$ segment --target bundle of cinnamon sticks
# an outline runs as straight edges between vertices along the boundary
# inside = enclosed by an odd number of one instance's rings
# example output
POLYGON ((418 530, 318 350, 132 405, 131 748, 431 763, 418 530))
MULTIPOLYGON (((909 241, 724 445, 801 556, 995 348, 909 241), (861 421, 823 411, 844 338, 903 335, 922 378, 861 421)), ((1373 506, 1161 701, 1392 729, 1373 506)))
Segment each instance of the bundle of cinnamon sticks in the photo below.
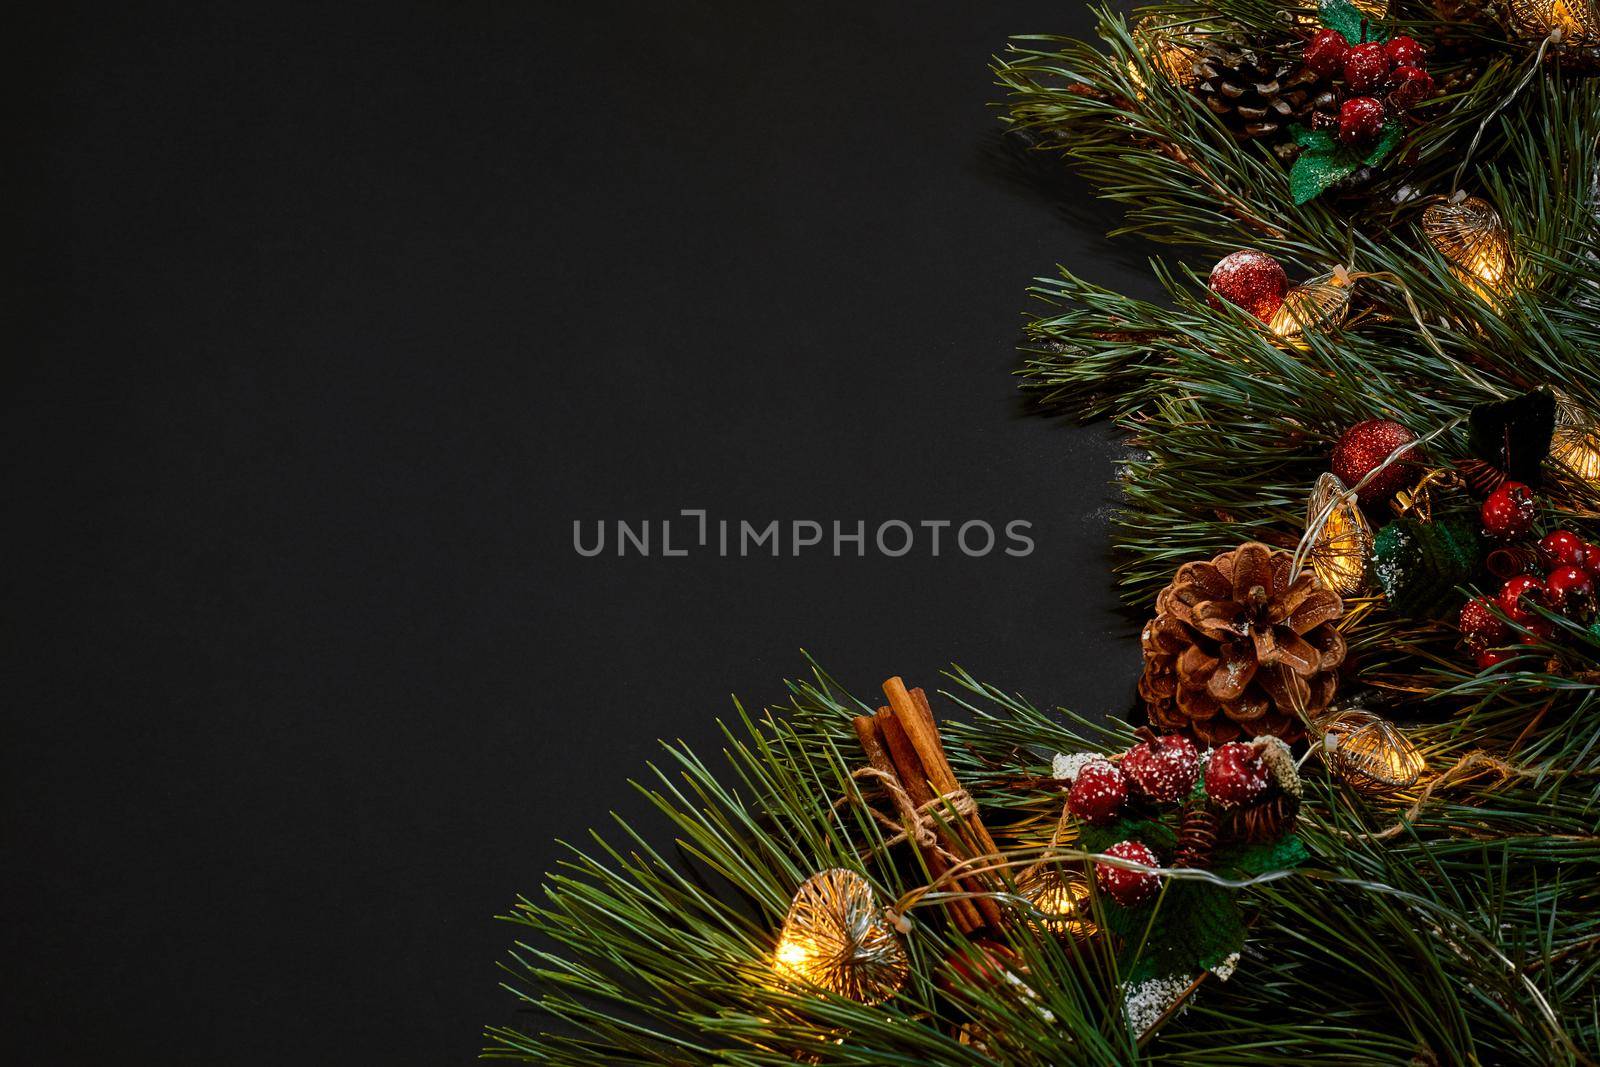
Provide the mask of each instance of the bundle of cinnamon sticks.
MULTIPOLYGON (((855 717, 854 728, 871 767, 893 777, 918 811, 927 814, 939 844, 925 847, 919 840, 918 826, 905 826, 907 836, 917 844, 931 877, 939 880, 963 860, 1000 855, 995 843, 972 804, 964 814, 957 811, 956 799, 965 795, 948 760, 927 697, 920 688, 908 690, 900 677, 892 677, 882 685, 889 705, 877 709, 876 715, 855 717)), ((945 906, 955 926, 966 934, 987 927, 998 929, 1004 920, 997 904, 986 896, 950 899, 945 906)), ((1000 887, 994 875, 977 874, 954 877, 946 888, 953 892, 980 893, 1000 887)))

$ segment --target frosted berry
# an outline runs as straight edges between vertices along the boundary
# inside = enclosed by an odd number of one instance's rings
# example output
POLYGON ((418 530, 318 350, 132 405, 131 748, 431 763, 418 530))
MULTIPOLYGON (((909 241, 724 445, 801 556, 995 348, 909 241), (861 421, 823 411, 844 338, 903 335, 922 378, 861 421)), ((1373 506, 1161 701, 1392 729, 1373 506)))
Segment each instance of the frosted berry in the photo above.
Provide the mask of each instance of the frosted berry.
POLYGON ((1496 650, 1484 650, 1476 654, 1474 662, 1479 671, 1486 670, 1514 658, 1516 653, 1496 650))
POLYGON ((1531 533, 1537 514, 1537 504, 1532 490, 1526 484, 1508 480, 1494 490, 1483 502, 1480 513, 1484 531, 1491 537, 1501 540, 1512 540, 1525 537, 1531 533))
POLYGON ((1206 765, 1204 778, 1206 794, 1220 806, 1227 808, 1252 803, 1265 793, 1271 781, 1271 774, 1253 742, 1229 742, 1213 750, 1206 765))
POLYGON ((1356 147, 1370 143, 1377 139, 1382 130, 1385 115, 1382 103, 1370 96, 1361 96, 1346 100, 1341 106, 1336 136, 1339 142, 1347 147, 1356 147))
POLYGON ((1581 549, 1582 561, 1576 564, 1589 572, 1592 579, 1600 581, 1600 545, 1590 542, 1584 542, 1581 549))
POLYGON ((1492 602, 1487 598, 1479 597, 1468 601, 1462 608, 1459 616, 1458 627, 1468 648, 1476 652, 1503 644, 1510 638, 1510 629, 1504 620, 1493 611, 1492 602))
POLYGON ((1192 742, 1182 734, 1170 734, 1135 745, 1123 758, 1120 765, 1134 793, 1158 804, 1177 804, 1188 798, 1198 777, 1198 754, 1192 742))
POLYGON ((1408 66, 1422 69, 1425 65, 1426 55, 1424 49, 1415 39, 1409 36, 1401 35, 1393 38, 1383 46, 1388 61, 1392 67, 1399 68, 1408 66))
POLYGON ((1393 106, 1402 110, 1411 109, 1431 98, 1435 91, 1435 83, 1431 76, 1417 67, 1403 66, 1397 68, 1390 74, 1386 84, 1388 88, 1388 99, 1393 106))
POLYGON ((1555 627, 1549 620, 1541 618, 1534 618, 1523 624, 1525 631, 1519 635, 1519 640, 1522 644, 1531 645, 1552 641, 1554 635, 1555 627))
MULTIPOLYGON (((1159 887, 1159 877, 1151 872, 1128 869, 1097 861, 1095 868, 1096 881, 1101 890, 1125 907, 1132 907, 1150 896, 1159 887)), ((1153 851, 1140 842, 1130 840, 1117 843, 1103 850, 1106 855, 1151 867, 1157 866, 1158 861, 1153 851)))
POLYGON ((1244 310, 1263 322, 1269 321, 1281 305, 1288 288, 1287 276, 1282 266, 1271 256, 1252 248, 1230 253, 1214 266, 1208 279, 1208 285, 1214 295, 1208 298, 1213 307, 1222 310, 1218 297, 1244 310))
POLYGON ((1320 77, 1327 77, 1342 69, 1349 45, 1345 37, 1334 29, 1325 29, 1318 32, 1307 45, 1303 57, 1304 65, 1320 77))
POLYGON ((1514 622, 1525 625, 1540 618, 1529 604, 1545 604, 1545 591, 1543 583, 1538 579, 1528 575, 1518 575, 1506 581, 1497 596, 1497 603, 1503 613, 1514 622))
POLYGON ((1348 90, 1353 94, 1364 95, 1378 88, 1383 82, 1391 66, 1389 57, 1383 44, 1375 42, 1355 45, 1349 48, 1344 58, 1343 73, 1348 90))
POLYGON ((1546 597, 1550 607, 1577 621, 1588 621, 1595 613, 1595 589, 1589 574, 1578 567, 1568 565, 1558 567, 1547 575, 1545 582, 1546 597))
POLYGON ((1588 556, 1585 550, 1585 542, 1573 531, 1565 529, 1557 529, 1541 538, 1537 547, 1540 566, 1548 572, 1563 566, 1580 567, 1588 567, 1588 556))
POLYGON ((1121 770, 1107 760, 1094 760, 1084 765, 1079 771, 1069 791, 1067 804, 1072 813, 1092 823, 1105 823, 1114 820, 1126 801, 1128 790, 1126 780, 1121 770))

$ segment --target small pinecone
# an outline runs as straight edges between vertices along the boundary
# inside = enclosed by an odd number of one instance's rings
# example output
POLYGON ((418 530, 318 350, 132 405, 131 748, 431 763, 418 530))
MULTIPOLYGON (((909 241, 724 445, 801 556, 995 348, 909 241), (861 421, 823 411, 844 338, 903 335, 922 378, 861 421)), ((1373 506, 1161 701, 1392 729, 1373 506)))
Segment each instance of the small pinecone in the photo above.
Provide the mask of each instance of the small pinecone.
POLYGON ((1304 735, 1303 721, 1330 704, 1337 686, 1337 669, 1346 656, 1346 642, 1332 623, 1344 613, 1341 597, 1319 585, 1310 572, 1291 573, 1292 553, 1249 542, 1208 561, 1186 563, 1156 599, 1157 616, 1142 630, 1144 668, 1138 687, 1152 722, 1162 730, 1187 732, 1212 745, 1269 734, 1292 742, 1304 735))
POLYGON ((1278 840, 1293 829, 1301 802, 1298 797, 1280 791, 1258 803, 1229 810, 1223 815, 1221 829, 1229 840, 1251 843, 1260 843, 1278 840))
POLYGON ((1188 801, 1183 809, 1172 866, 1176 868, 1202 869, 1208 866, 1218 838, 1220 821, 1216 812, 1206 800, 1199 798, 1188 801))
POLYGON ((1299 148, 1288 135, 1288 126, 1297 123, 1311 127, 1319 114, 1335 122, 1340 105, 1330 80, 1321 78, 1297 60, 1279 58, 1248 48, 1208 40, 1198 48, 1193 70, 1197 81, 1193 90, 1240 140, 1269 139, 1277 156, 1287 160, 1298 153, 1299 148))

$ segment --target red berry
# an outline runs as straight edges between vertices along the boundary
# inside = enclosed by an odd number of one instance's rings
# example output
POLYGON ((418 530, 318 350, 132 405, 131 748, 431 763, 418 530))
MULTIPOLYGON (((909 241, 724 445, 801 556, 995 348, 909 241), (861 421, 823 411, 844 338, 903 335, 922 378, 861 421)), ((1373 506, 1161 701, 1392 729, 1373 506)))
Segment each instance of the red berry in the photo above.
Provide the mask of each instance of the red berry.
POLYGON ((1425 65, 1426 52, 1413 37, 1402 35, 1393 38, 1383 46, 1389 63, 1394 67, 1409 66, 1422 69, 1425 65))
POLYGON ((1592 580, 1587 572, 1575 566, 1559 566, 1547 575, 1545 582, 1546 595, 1551 607, 1578 621, 1587 621, 1595 612, 1595 592, 1592 580))
POLYGON ((1349 46, 1348 42, 1344 36, 1336 30, 1325 29, 1318 32, 1306 46, 1303 57, 1303 63, 1314 73, 1322 77, 1330 76, 1342 68, 1349 46))
POLYGON ((1590 542, 1583 542, 1581 549, 1581 561, 1575 564, 1589 572, 1592 578, 1600 581, 1600 545, 1590 542))
POLYGON ((1127 798, 1127 784, 1122 771, 1108 761, 1098 759, 1085 764, 1079 771, 1072 784, 1068 797, 1068 808, 1076 815, 1092 823, 1104 823, 1112 821, 1118 814, 1127 798))
POLYGON ((1481 507, 1481 518, 1485 532, 1491 537, 1502 540, 1512 540, 1531 534, 1537 513, 1537 504, 1532 491, 1526 484, 1507 480, 1486 498, 1481 507))
POLYGON ((1562 566, 1586 567, 1587 556, 1584 550, 1585 544, 1577 534, 1567 529, 1558 529, 1542 537, 1537 545, 1539 565, 1548 572, 1562 566))
POLYGON ((1514 622, 1524 626, 1540 617, 1528 605, 1545 603, 1545 585, 1537 578, 1527 575, 1518 575, 1505 582, 1496 598, 1501 611, 1514 622))
POLYGON ((1136 745, 1123 757, 1120 766, 1134 792, 1158 804, 1175 804, 1187 799, 1198 777, 1198 755, 1192 741, 1180 734, 1170 734, 1136 745))
POLYGON ((1214 266, 1208 279, 1208 286, 1216 296, 1208 298, 1213 307, 1222 310, 1218 297, 1244 310, 1263 322, 1269 321, 1282 303, 1288 288, 1287 276, 1282 266, 1271 256, 1253 249, 1245 249, 1227 255, 1214 266))
POLYGON ((1362 95, 1369 93, 1381 85, 1391 66, 1389 57, 1383 44, 1374 42, 1351 46, 1345 56, 1343 66, 1344 78, 1348 89, 1351 93, 1362 95))
POLYGON ((1493 650, 1487 650, 1477 653, 1474 661, 1478 670, 1482 671, 1514 658, 1516 653, 1512 652, 1493 650))
POLYGON ((1258 753, 1256 745, 1250 742, 1229 742, 1213 750, 1206 764, 1204 778, 1206 794, 1214 801, 1224 808, 1250 803, 1260 798, 1266 791, 1271 782, 1270 772, 1258 753))
POLYGON ((1386 85, 1388 89, 1388 99, 1393 106, 1402 110, 1409 110, 1434 96, 1435 84, 1431 76, 1417 67, 1409 66, 1402 66, 1397 68, 1389 75, 1386 85))
POLYGON ((1459 616, 1458 627, 1468 648, 1474 651, 1481 651, 1504 643, 1509 639, 1510 629, 1504 620, 1493 611, 1493 602, 1483 596, 1468 601, 1462 608, 1459 616))
POLYGON ((1535 618, 1524 624, 1526 632, 1519 634, 1519 640, 1521 644, 1530 645, 1552 641, 1554 634, 1554 625, 1548 620, 1541 618, 1535 618))
POLYGON ((1370 96, 1360 96, 1345 101, 1341 106, 1336 136, 1340 143, 1348 147, 1356 147, 1370 143, 1378 137, 1382 130, 1385 115, 1382 103, 1370 96))
MULTIPOLYGON (((1416 440, 1415 435, 1399 423, 1382 419, 1371 419, 1353 425, 1342 435, 1331 456, 1331 470, 1348 487, 1353 488, 1378 467, 1397 449, 1416 440)), ((1359 489, 1358 497, 1363 504, 1381 502, 1405 487, 1415 476, 1414 460, 1421 449, 1412 448, 1359 489)))
MULTIPOLYGON (((1155 891, 1159 884, 1159 877, 1151 872, 1128 869, 1097 861, 1095 868, 1096 881, 1100 888, 1121 905, 1128 907, 1138 904, 1155 891)), ((1105 849, 1104 854, 1150 867, 1158 866, 1157 858, 1151 849, 1139 842, 1130 840, 1117 843, 1105 849)))

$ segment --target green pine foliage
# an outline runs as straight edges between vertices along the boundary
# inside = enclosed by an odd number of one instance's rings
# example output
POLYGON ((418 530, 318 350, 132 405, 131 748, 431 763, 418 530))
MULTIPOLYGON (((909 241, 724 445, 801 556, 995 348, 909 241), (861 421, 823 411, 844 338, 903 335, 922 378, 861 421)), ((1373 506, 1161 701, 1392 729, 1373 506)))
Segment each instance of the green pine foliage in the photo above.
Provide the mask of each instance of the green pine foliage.
MULTIPOLYGON (((851 717, 871 710, 819 671, 780 710, 736 715, 717 766, 673 745, 640 790, 670 827, 674 849, 653 844, 660 834, 623 823, 593 837, 507 918, 520 927, 505 984, 529 1009, 525 1026, 490 1031, 488 1054, 548 1064, 1255 1064, 1595 1064, 1600 1051, 1600 634, 1550 615, 1555 632, 1507 663, 1479 672, 1458 645, 1448 608, 1486 579, 1474 574, 1409 611, 1376 599, 1344 621, 1356 668, 1345 689, 1403 724, 1430 768, 1415 788, 1377 799, 1358 793, 1307 754, 1305 802, 1294 839, 1225 856, 1215 874, 1166 877, 1156 902, 1128 912, 1095 898, 1095 922, 1121 938, 1060 938, 1019 895, 1005 894, 1015 982, 984 981, 950 962, 972 947, 946 923, 915 850, 891 845, 864 805, 851 717), (912 901, 908 984, 887 1002, 870 1007, 778 981, 771 963, 776 934, 798 884, 835 865, 861 871, 885 905, 912 901), (1247 936, 1236 974, 1209 978, 1151 1034, 1129 1024, 1123 983, 1161 971, 1172 955, 1206 964, 1247 936)), ((1043 308, 1029 323, 1023 381, 1042 401, 1080 417, 1114 419, 1138 451, 1123 472, 1124 506, 1115 524, 1121 589, 1141 616, 1178 565, 1255 540, 1294 545, 1312 485, 1342 430, 1365 418, 1391 418, 1426 436, 1434 462, 1468 455, 1474 408, 1549 386, 1600 412, 1600 259, 1596 250, 1600 85, 1560 57, 1533 67, 1536 42, 1512 41, 1497 25, 1443 24, 1418 0, 1405 0, 1385 31, 1454 42, 1429 65, 1446 90, 1355 193, 1333 188, 1297 206, 1288 165, 1261 146, 1237 141, 1205 107, 1149 64, 1123 16, 1102 11, 1098 42, 1019 37, 995 71, 1009 95, 1008 123, 1080 172, 1125 212, 1120 230, 1174 246, 1172 258, 1150 263, 1167 299, 1144 303, 1096 286, 1063 268, 1032 287, 1043 308), (1243 246, 1269 251, 1299 280, 1342 266, 1360 276, 1347 321, 1287 348, 1242 314, 1208 306, 1204 278, 1211 262, 1243 246), (1491 302, 1455 278, 1418 230, 1421 206, 1460 188, 1491 201, 1514 234, 1517 272, 1511 294, 1491 302)), ((1125 728, 1040 709, 955 669, 942 708, 947 751, 1015 870, 1049 852, 1072 864, 1106 845, 1105 834, 1060 837, 1061 793, 1037 786, 1055 752, 1120 751, 1133 740, 1125 728)), ((1257 0, 1214 0, 1146 9, 1290 56, 1299 38, 1283 8, 1257 0)), ((1556 477, 1542 490, 1548 526, 1569 525, 1600 541, 1600 497, 1556 477)), ((1471 520, 1470 501, 1444 499, 1441 519, 1471 520)))

